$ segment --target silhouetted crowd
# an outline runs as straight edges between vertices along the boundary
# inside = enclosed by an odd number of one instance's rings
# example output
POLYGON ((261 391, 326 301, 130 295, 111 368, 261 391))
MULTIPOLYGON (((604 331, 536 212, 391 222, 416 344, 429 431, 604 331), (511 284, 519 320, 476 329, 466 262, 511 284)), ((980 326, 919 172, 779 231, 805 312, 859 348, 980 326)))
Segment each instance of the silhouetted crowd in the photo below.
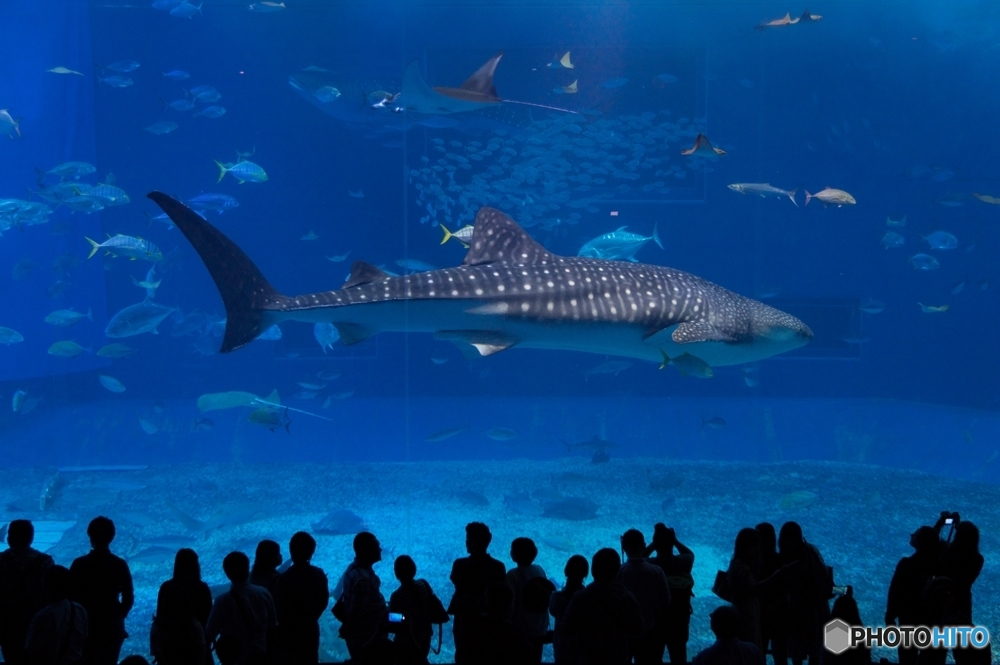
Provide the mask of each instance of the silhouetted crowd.
MULTIPOLYGON (((650 544, 636 528, 621 535, 621 550, 602 548, 589 561, 581 555, 570 556, 564 568, 565 584, 559 590, 535 561, 539 550, 530 538, 515 538, 510 546, 511 570, 487 552, 493 537, 487 525, 474 521, 466 526, 466 556, 455 560, 450 577, 455 590, 447 609, 426 581, 417 577, 417 567, 411 556, 397 556, 392 567, 399 586, 386 601, 373 565, 382 559, 382 547, 373 533, 359 532, 353 540, 354 558, 331 593, 325 572, 311 563, 317 543, 307 532, 294 533, 289 542, 290 565, 284 565, 279 543, 266 539, 258 544, 253 564, 244 552, 230 552, 221 563, 231 588, 215 598, 202 578, 198 556, 191 548, 177 551, 172 578, 161 584, 150 632, 150 650, 155 662, 165 665, 272 665, 317 664, 321 619, 330 603, 353 663, 411 665, 427 663, 431 650, 439 654, 444 623, 452 623, 457 665, 533 665, 541 662, 544 644, 552 643, 556 664, 603 665, 662 663, 666 652, 671 663, 687 663, 695 555, 665 524, 655 524, 650 544)), ((695 665, 764 665, 768 651, 777 665, 851 665, 871 662, 868 649, 851 649, 837 656, 823 648, 823 627, 833 618, 864 626, 851 587, 838 588, 817 547, 806 541, 798 523, 786 522, 778 533, 768 522, 738 531, 729 568, 717 574, 712 592, 727 602, 709 614, 715 643, 692 658, 695 665)), ((32 547, 34 531, 30 520, 11 521, 7 533, 9 549, 0 553, 0 646, 5 663, 39 665, 117 665, 126 634, 125 621, 135 601, 128 563, 110 551, 116 529, 110 518, 96 517, 86 529, 93 549, 66 568, 32 547)), ((972 626, 972 588, 983 566, 977 526, 945 511, 934 526, 920 526, 909 539, 915 553, 900 560, 889 586, 885 625, 972 626)), ((944 665, 947 649, 899 649, 901 665, 944 665)), ((990 649, 957 648, 952 650, 956 665, 990 664, 990 649)), ((142 656, 128 656, 121 665, 149 664, 142 656)))

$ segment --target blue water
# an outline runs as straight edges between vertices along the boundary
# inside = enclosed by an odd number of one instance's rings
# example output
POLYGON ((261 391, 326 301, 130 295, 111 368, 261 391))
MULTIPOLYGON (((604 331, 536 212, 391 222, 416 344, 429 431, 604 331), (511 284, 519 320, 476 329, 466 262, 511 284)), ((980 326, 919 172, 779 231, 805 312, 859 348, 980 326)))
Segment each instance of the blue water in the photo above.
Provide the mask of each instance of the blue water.
MULTIPOLYGON (((82 530, 93 515, 135 513, 123 495, 86 495, 101 476, 73 476, 62 503, 35 510, 42 484, 61 467, 146 466, 143 494, 153 520, 171 519, 163 506, 194 477, 225 487, 257 464, 287 463, 304 484, 312 463, 371 474, 377 488, 363 500, 288 483, 283 511, 304 515, 299 528, 340 506, 393 521, 385 506, 434 515, 454 533, 397 533, 396 552, 445 550, 426 565, 440 595, 448 595, 447 562, 459 553, 461 524, 476 515, 376 480, 394 463, 414 462, 413 479, 467 467, 487 474, 536 465, 542 475, 572 466, 596 473, 588 454, 568 455, 559 440, 585 441, 595 434, 615 442, 610 468, 640 474, 653 463, 741 463, 779 477, 796 461, 858 463, 875 476, 908 471, 914 494, 939 481, 968 496, 998 482, 997 303, 1000 175, 995 158, 1000 9, 988 1, 835 3, 809 8, 823 19, 759 31, 754 26, 806 8, 761 3, 471 2, 339 3, 293 0, 274 14, 249 11, 246 3, 209 0, 189 19, 137 2, 44 1, 3 4, 0 21, 17 29, 0 42, 0 103, 20 125, 0 145, 0 198, 39 203, 54 187, 83 201, 49 201, 50 213, 18 220, 0 210, 0 325, 24 338, 0 347, 0 450, 11 477, 0 522, 20 516, 72 525, 52 551, 62 564, 83 552, 82 530), (572 256, 589 240, 619 228, 660 238, 637 251, 638 261, 682 269, 800 317, 816 334, 805 347, 753 363, 720 367, 706 381, 643 361, 574 352, 515 349, 472 360, 452 344, 425 334, 382 333, 354 345, 320 349, 310 323, 282 322, 280 338, 219 355, 225 308, 197 253, 145 195, 154 189, 186 201, 207 193, 233 196, 239 206, 203 214, 247 253, 280 292, 294 294, 339 288, 358 259, 401 273, 400 259, 447 267, 461 264, 465 249, 441 235, 471 222, 482 204, 501 208, 553 253, 572 256), (454 87, 501 50, 494 85, 505 102, 448 116, 392 111, 408 65, 415 60, 428 85, 454 87), (176 309, 151 333, 110 340, 105 332, 112 315, 147 298, 140 281, 160 281, 151 302, 176 309), (275 389, 289 410, 265 427, 248 421, 252 406, 202 412, 198 396, 236 390, 267 397, 275 389), (119 234, 149 240, 163 256, 157 262, 90 252, 90 243, 119 234), (267 181, 240 184, 212 162, 236 163, 239 153, 266 171, 267 181), (87 191, 111 182, 130 198, 88 213, 87 191), (766 183, 795 192, 795 201, 731 192, 731 183, 766 183), (681 156, 700 132, 727 153, 717 159, 681 156), (839 207, 804 198, 827 187, 846 190, 857 202, 839 207), (74 178, 40 174, 68 161, 92 164, 95 172, 74 178), (92 315, 67 327, 43 321, 54 310, 92 315), (957 247, 936 250, 923 238, 936 230, 954 235, 957 247), (96 353, 109 342, 127 344, 132 354, 112 360, 96 353), (74 359, 48 352, 60 340, 83 347, 74 359), (914 269, 918 253, 936 258, 935 270, 914 269), (436 443, 425 438, 449 427, 463 431, 436 443), (516 435, 500 442, 484 434, 502 426, 516 435), (194 86, 213 86, 219 96, 192 97, 194 86), (900 233, 904 245, 887 249, 886 232, 900 233), (163 107, 177 99, 194 102, 189 111, 163 107), (113 393, 99 377, 112 377, 126 390, 113 393), (106 68, 127 61, 139 63, 131 72, 106 68), (162 75, 174 69, 191 75, 181 81, 162 75), (557 64, 569 50, 574 68, 557 64)), ((218 579, 216 555, 268 535, 286 543, 277 509, 205 542, 202 567, 218 579)), ((649 497, 651 510, 604 512, 579 530, 586 550, 632 525, 650 529, 662 497, 649 497)), ((536 527, 502 511, 505 484, 487 496, 504 538, 536 527)), ((908 550, 895 533, 871 548, 879 575, 908 550)), ((187 509, 203 518, 231 501, 209 490, 187 509)), ((817 528, 849 509, 819 492, 817 528)), ((170 567, 140 568, 147 602, 170 567)), ((346 539, 322 556, 331 571, 348 562, 346 539)), ((714 535, 713 552, 725 552, 742 521, 714 535)), ((992 598, 1000 583, 987 567, 975 593, 992 598)), ((972 500, 962 514, 985 525, 990 505, 972 500)), ((687 508, 718 511, 720 502, 691 492, 687 508)), ((126 556, 140 551, 144 533, 115 541, 126 556)), ((331 657, 344 649, 327 625, 323 645, 331 657)), ((136 616, 131 645, 141 651, 145 620, 136 616)), ((944 495, 909 527, 950 507, 944 495)), ((989 562, 999 545, 984 527, 982 548, 989 562)), ((545 566, 556 577, 564 555, 548 553, 545 566)), ((612 505, 613 482, 594 493, 612 505)))

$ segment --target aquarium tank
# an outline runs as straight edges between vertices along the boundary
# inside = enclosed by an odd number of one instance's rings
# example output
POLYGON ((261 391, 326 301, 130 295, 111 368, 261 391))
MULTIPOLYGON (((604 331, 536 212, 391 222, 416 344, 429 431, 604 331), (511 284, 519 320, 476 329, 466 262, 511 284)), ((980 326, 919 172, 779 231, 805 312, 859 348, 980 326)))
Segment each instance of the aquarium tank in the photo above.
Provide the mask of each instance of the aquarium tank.
MULTIPOLYGON (((128 563, 136 593, 121 654, 146 655, 159 586, 171 577, 177 550, 193 548, 214 595, 229 590, 221 560, 273 539, 287 561, 291 534, 308 531, 318 542, 312 562, 326 571, 332 599, 319 620, 321 663, 349 658, 333 608, 357 532, 376 534, 383 558, 373 566, 386 599, 398 588, 392 561, 406 553, 447 607, 452 596, 451 564, 466 553, 466 524, 484 521, 494 535, 489 552, 511 570, 510 544, 531 537, 543 573, 561 589, 569 556, 619 548, 623 532, 666 524, 694 555, 688 659, 713 643, 708 614, 725 601, 712 592, 718 571, 728 570, 740 528, 796 521, 833 571, 835 596, 851 586, 865 626, 884 625, 888 585, 914 531, 948 511, 979 527, 985 564, 972 587, 972 624, 1000 631, 1000 390, 1000 268, 999 91, 1000 5, 982 0, 791 3, 648 0, 284 0, 33 0, 0 4, 0 259, 0 524, 31 519, 35 547, 66 567, 91 549, 87 524, 99 515, 115 521, 111 551, 128 563)), ((431 662, 455 662, 451 621, 431 662)), ((876 648, 872 657, 898 660, 895 648, 876 648)))

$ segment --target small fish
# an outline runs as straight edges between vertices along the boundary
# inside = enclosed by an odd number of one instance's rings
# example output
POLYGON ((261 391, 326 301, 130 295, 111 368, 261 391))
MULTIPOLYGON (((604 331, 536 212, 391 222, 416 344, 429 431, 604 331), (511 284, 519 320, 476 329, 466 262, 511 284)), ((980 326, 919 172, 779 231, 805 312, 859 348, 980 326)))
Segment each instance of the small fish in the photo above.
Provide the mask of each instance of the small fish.
POLYGON ((726 154, 726 151, 714 147, 706 136, 702 134, 698 134, 692 147, 681 151, 681 154, 685 156, 695 156, 704 157, 710 159, 715 159, 726 154))
POLYGON ((754 27, 756 30, 761 31, 772 28, 788 26, 797 24, 802 19, 798 18, 792 18, 788 12, 784 17, 761 23, 754 27))
POLYGON ((466 425, 467 426, 443 429, 430 434, 424 437, 424 440, 428 442, 438 442, 446 440, 468 430, 470 426, 466 425))
POLYGON ((148 435, 154 435, 159 431, 159 427, 156 423, 151 420, 143 418, 139 419, 140 428, 148 435))
POLYGON ((66 162, 58 165, 45 173, 49 175, 54 175, 64 179, 78 179, 82 176, 96 172, 96 167, 86 162, 66 162))
POLYGON ((885 232, 881 242, 886 249, 889 249, 901 247, 905 244, 905 237, 900 234, 893 231, 885 232))
POLYGON ((828 187, 815 194, 811 194, 807 191, 805 192, 806 196, 806 207, 813 198, 817 199, 827 207, 832 204, 840 207, 844 205, 852 205, 856 204, 855 198, 850 194, 843 190, 828 187))
POLYGON ((864 298, 859 305, 859 309, 864 312, 870 314, 877 314, 882 312, 885 310, 886 304, 879 300, 872 298, 864 298))
POLYGON ((319 391, 326 387, 326 384, 320 384, 309 382, 298 382, 299 386, 306 390, 319 391))
POLYGON ((24 341, 24 337, 18 332, 12 329, 5 327, 0 327, 0 343, 8 346, 15 343, 19 343, 24 341))
POLYGON ((148 270, 144 280, 140 281, 133 277, 131 277, 132 283, 137 286, 146 290, 148 298, 152 299, 155 295, 156 290, 162 283, 162 279, 153 282, 153 278, 155 273, 155 264, 148 270))
POLYGON ((333 344, 337 342, 340 338, 339 332, 335 326, 331 323, 325 322, 314 324, 314 337, 321 347, 324 354, 327 348, 333 349, 333 344))
POLYGON ((21 389, 19 389, 13 394, 11 403, 12 411, 16 413, 20 411, 22 407, 27 396, 27 392, 21 389))
POLYGON ((950 233, 943 231, 936 231, 922 238, 927 242, 931 249, 944 250, 956 249, 958 245, 958 239, 950 233))
POLYGON ((935 204, 950 207, 959 207, 964 205, 967 199, 967 195, 960 192, 950 192, 932 202, 935 204))
POLYGON ((563 68, 568 69, 574 69, 575 67, 571 60, 570 51, 566 51, 561 57, 555 59, 546 65, 549 69, 559 69, 563 68))
POLYGON ((202 10, 202 3, 196 6, 190 3, 185 0, 174 7, 169 12, 171 16, 182 18, 193 18, 195 13, 201 14, 202 10))
POLYGON ((634 255, 651 240, 655 241, 657 245, 663 248, 663 244, 658 235, 657 225, 655 223, 652 235, 648 237, 626 231, 627 227, 623 226, 613 231, 597 237, 584 244, 578 252, 578 256, 612 260, 623 259, 633 262, 638 262, 634 255))
POLYGON ((309 232, 301 237, 300 240, 307 241, 311 241, 316 240, 320 237, 311 230, 309 232))
POLYGON ((212 119, 216 119, 222 117, 227 112, 225 108, 221 106, 213 105, 204 108, 192 114, 192 116, 200 116, 212 119))
POLYGON ((162 261, 163 255, 159 248, 147 240, 135 237, 119 234, 108 239, 104 243, 99 243, 89 238, 85 238, 91 245, 92 249, 87 259, 91 259, 101 249, 106 250, 108 256, 127 256, 132 260, 140 259, 153 262, 162 261))
POLYGON ((797 208, 798 206, 795 197, 797 189, 790 191, 771 186, 769 183, 735 183, 728 185, 728 188, 744 195, 748 193, 759 195, 763 198, 769 195, 788 197, 797 208))
POLYGON ((515 439, 517 435, 515 431, 511 429, 503 427, 497 427, 489 430, 484 433, 484 435, 493 440, 503 442, 515 439))
POLYGON ((440 244, 446 244, 450 239, 454 238, 467 249, 471 243, 472 236, 474 231, 474 226, 470 225, 467 225, 460 228, 453 233, 448 230, 443 224, 439 222, 439 226, 442 230, 444 234, 443 238, 440 244))
POLYGON ((905 227, 906 225, 907 215, 904 214, 902 217, 894 218, 891 216, 886 216, 886 225, 892 227, 905 227))
POLYGON ((617 78, 612 78, 605 81, 601 83, 601 87, 608 89, 612 89, 621 87, 627 84, 629 79, 621 77, 617 78))
POLYGON ((437 267, 427 262, 417 259, 398 259, 395 263, 406 270, 413 272, 423 272, 437 270, 437 267))
POLYGON ((939 262, 935 257, 923 253, 920 253, 910 257, 909 262, 913 265, 914 269, 927 271, 937 269, 941 266, 939 262))
POLYGON ((332 381, 338 379, 341 375, 340 371, 326 370, 322 370, 319 372, 317 372, 317 377, 322 380, 327 381, 332 381))
POLYGON ((196 210, 201 211, 212 210, 221 214, 226 210, 232 209, 239 206, 239 202, 233 197, 225 194, 215 193, 204 193, 185 201, 188 205, 196 210))
POLYGON ((101 384, 108 390, 113 393, 121 393, 125 392, 126 388, 120 381, 113 377, 105 375, 99 375, 98 377, 101 384))
POLYGON ((67 358, 73 358, 78 356, 84 352, 90 352, 90 349, 86 349, 74 341, 60 341, 51 345, 48 350, 49 355, 67 358))
POLYGON ((339 255, 335 255, 324 257, 328 260, 332 262, 342 262, 346 260, 350 254, 350 250, 343 254, 339 255))
POLYGON ((136 70, 140 67, 140 63, 132 60, 124 60, 115 62, 102 68, 105 69, 121 73, 129 73, 136 70))
POLYGON ((250 413, 247 419, 250 423, 262 426, 273 432, 279 429, 285 429, 286 433, 290 433, 291 420, 288 414, 287 410, 280 410, 270 407, 262 407, 256 409, 250 413))
POLYGON ((918 303, 923 313, 943 313, 949 310, 950 305, 947 304, 939 306, 928 306, 921 303, 918 303))
POLYGON ((215 424, 210 418, 200 417, 192 421, 190 431, 193 433, 201 431, 208 431, 214 428, 215 424))
POLYGON ((75 75, 84 76, 84 74, 78 71, 72 70, 62 66, 58 66, 53 68, 45 71, 48 73, 52 73, 64 75, 68 75, 70 74, 75 75))
POLYGON ((163 78, 175 81, 181 81, 190 78, 190 74, 188 72, 181 70, 173 70, 162 73, 163 78))
POLYGON ((973 196, 979 200, 985 203, 993 205, 1000 205, 1000 197, 995 197, 988 195, 984 195, 974 192, 973 196))
POLYGON ((131 78, 125 77, 118 75, 113 75, 103 78, 98 79, 102 82, 111 87, 118 88, 124 88, 132 86, 134 82, 131 78))
POLYGON ((105 330, 105 335, 110 338, 123 338, 145 333, 158 334, 157 327, 165 318, 174 312, 176 308, 161 306, 147 299, 141 302, 124 308, 111 317, 105 330))
POLYGON ((663 360, 658 369, 662 370, 669 364, 673 364, 683 376, 689 375, 698 378, 712 378, 714 373, 711 367, 704 361, 697 357, 685 352, 685 353, 672 359, 661 349, 661 353, 663 360))
POLYGON ((282 333, 280 327, 276 324, 267 329, 256 337, 257 340, 268 341, 274 341, 282 339, 282 333))
POLYGON ((53 325, 66 327, 75 325, 85 318, 89 319, 93 322, 92 311, 90 308, 86 314, 73 311, 71 308, 70 310, 58 310, 54 311, 45 317, 45 322, 53 325))
POLYGON ((249 11, 257 13, 272 13, 280 11, 286 8, 284 2, 279 3, 268 1, 262 1, 249 5, 249 11))
POLYGON ((235 163, 225 164, 215 160, 220 172, 217 182, 221 181, 227 173, 231 174, 241 184, 248 182, 263 182, 268 179, 267 175, 263 169, 258 165, 244 159, 235 163))
POLYGON ((164 105, 164 109, 169 108, 178 111, 189 111, 195 107, 195 100, 185 97, 186 98, 179 99, 169 102, 160 98, 164 105))
POLYGON ((634 363, 627 361, 609 361, 590 368, 584 372, 585 378, 589 380, 589 376, 594 375, 617 375, 621 372, 633 367, 634 363))
POLYGON ((20 119, 14 119, 10 114, 8 109, 2 109, 0 112, 0 134, 5 134, 10 138, 14 138, 11 134, 13 131, 19 139, 21 137, 20 124, 20 119))
POLYGON ((160 121, 146 127, 143 127, 143 130, 155 135, 163 135, 171 133, 178 129, 179 125, 175 122, 171 121, 160 121))
POLYGON ((721 417, 715 416, 715 417, 707 418, 701 417, 701 429, 708 427, 714 429, 721 429, 726 427, 727 425, 726 421, 721 417))
POLYGON ((189 90, 189 93, 202 103, 211 103, 221 100, 221 95, 214 86, 204 85, 200 85, 189 90))
POLYGON ((135 352, 135 349, 126 345, 118 343, 111 343, 102 347, 97 351, 97 355, 104 358, 123 358, 128 356, 135 352))
POLYGON ((967 283, 968 277, 965 277, 960 281, 953 285, 950 291, 951 295, 957 295, 961 293, 965 288, 967 283))
POLYGON ((348 190, 349 197, 354 198, 364 198, 364 190, 360 189, 356 191, 348 190))

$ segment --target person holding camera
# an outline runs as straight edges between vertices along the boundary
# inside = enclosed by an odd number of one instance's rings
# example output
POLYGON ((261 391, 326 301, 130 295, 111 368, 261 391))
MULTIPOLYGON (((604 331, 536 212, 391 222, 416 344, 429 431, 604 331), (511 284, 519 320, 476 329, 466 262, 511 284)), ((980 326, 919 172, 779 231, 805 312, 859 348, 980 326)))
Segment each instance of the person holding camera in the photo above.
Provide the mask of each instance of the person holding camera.
POLYGON ((393 638, 397 665, 423 665, 427 663, 433 635, 433 624, 442 624, 450 621, 442 602, 436 595, 428 582, 423 579, 416 579, 417 568, 412 558, 406 555, 401 555, 394 561, 394 573, 400 584, 399 588, 390 595, 389 605, 388 626, 393 638))
POLYGON ((694 552, 679 541, 673 528, 668 528, 664 523, 657 523, 654 527, 654 532, 651 545, 647 549, 647 556, 655 552, 656 556, 649 559, 649 563, 659 567, 665 574, 668 584, 671 600, 665 612, 659 614, 657 630, 662 643, 657 645, 656 657, 662 661, 664 644, 669 654, 670 664, 679 665, 687 663, 687 644, 689 637, 689 628, 692 611, 691 600, 693 593, 694 580, 691 574, 695 558, 694 552))

